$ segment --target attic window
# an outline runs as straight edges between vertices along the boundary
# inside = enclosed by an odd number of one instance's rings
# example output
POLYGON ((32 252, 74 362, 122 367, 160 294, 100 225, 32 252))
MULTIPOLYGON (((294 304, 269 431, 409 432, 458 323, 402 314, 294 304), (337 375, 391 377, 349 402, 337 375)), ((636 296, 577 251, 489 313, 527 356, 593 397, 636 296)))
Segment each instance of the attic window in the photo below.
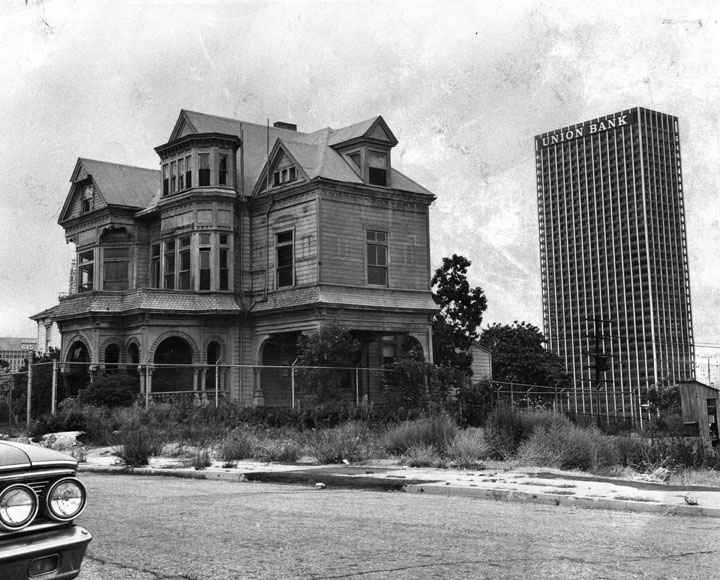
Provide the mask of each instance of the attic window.
POLYGON ((387 154, 383 152, 373 151, 368 151, 368 179, 370 184, 376 185, 387 186, 387 154))
POLYGON ((295 166, 291 166, 286 168, 276 170, 273 174, 273 186, 278 186, 287 183, 292 182, 297 180, 297 170, 295 166))
POLYGON ((361 154, 360 151, 348 154, 348 157, 353 163, 356 167, 358 171, 362 171, 362 167, 361 154))
POLYGON ((89 212, 93 209, 94 203, 94 190, 92 185, 89 184, 84 187, 81 204, 81 213, 85 213, 89 212))

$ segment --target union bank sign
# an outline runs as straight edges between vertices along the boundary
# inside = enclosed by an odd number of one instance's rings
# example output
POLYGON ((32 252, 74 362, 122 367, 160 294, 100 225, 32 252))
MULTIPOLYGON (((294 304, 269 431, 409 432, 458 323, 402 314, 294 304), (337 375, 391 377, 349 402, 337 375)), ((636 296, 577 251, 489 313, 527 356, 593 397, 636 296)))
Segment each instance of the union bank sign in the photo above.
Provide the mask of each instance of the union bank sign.
POLYGON ((635 113, 622 113, 602 119, 590 121, 582 124, 547 133, 536 138, 537 143, 539 148, 563 143, 588 136, 615 130, 635 123, 635 113))

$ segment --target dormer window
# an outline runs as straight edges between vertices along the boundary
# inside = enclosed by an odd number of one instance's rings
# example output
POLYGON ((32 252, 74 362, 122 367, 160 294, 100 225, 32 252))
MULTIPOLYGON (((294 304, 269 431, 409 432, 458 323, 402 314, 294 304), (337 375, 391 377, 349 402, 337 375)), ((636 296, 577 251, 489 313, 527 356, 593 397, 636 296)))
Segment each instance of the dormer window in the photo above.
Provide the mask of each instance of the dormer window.
POLYGON ((81 213, 85 213, 89 212, 93 209, 94 203, 94 190, 92 185, 90 183, 84 187, 82 196, 81 205, 81 213))
POLYGON ((168 195, 170 191, 169 184, 169 168, 167 164, 162 165, 163 183, 163 195, 168 195))
POLYGON ((276 170, 273 174, 273 186, 278 186, 283 184, 292 182, 297 180, 297 170, 295 166, 292 166, 276 170))
POLYGON ((362 152, 359 151, 348 154, 348 157, 352 162, 355 166, 358 171, 362 172, 362 162, 361 153, 362 152))
POLYGON ((378 151, 368 150, 367 154, 368 162, 368 183, 375 185, 388 186, 387 176, 388 172, 387 162, 388 158, 387 153, 378 151))

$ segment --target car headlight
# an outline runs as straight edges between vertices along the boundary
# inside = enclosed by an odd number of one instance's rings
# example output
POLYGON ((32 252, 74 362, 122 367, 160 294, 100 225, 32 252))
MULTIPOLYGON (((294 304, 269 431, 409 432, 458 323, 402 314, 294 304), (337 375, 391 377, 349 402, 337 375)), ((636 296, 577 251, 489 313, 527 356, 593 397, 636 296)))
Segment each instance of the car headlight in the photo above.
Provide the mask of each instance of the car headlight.
POLYGON ((86 501, 86 492, 84 487, 80 481, 75 478, 66 478, 56 481, 48 491, 46 500, 48 511, 48 515, 54 519, 61 521, 68 521, 73 519, 79 515, 85 507, 86 501))
POLYGON ((9 530, 18 530, 29 524, 34 518, 38 510, 38 499, 34 490, 28 486, 23 484, 14 484, 4 489, 0 495, 0 525, 9 530))

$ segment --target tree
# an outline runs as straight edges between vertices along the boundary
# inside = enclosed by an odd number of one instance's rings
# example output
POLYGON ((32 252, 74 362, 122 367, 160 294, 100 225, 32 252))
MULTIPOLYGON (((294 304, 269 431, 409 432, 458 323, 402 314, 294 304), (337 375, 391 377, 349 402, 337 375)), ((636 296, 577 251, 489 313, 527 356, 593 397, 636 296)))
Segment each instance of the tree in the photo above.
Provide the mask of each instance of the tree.
POLYGON ((514 321, 512 325, 494 324, 483 330, 478 342, 490 350, 492 357, 493 380, 551 386, 567 384, 567 379, 562 362, 558 356, 544 348, 545 338, 539 329, 530 323, 514 321))
POLYGON ((468 351, 470 347, 478 337, 483 314, 488 306, 483 290, 479 287, 471 288, 467 276, 468 269, 471 263, 467 258, 453 253, 451 258, 443 258, 443 265, 436 270, 432 278, 433 299, 440 309, 433 319, 433 348, 435 364, 449 366, 465 370, 469 370, 472 359, 468 351))
POLYGON ((296 364, 301 367, 346 367, 342 369, 322 368, 301 369, 298 373, 300 385, 307 394, 306 399, 312 404, 342 401, 351 398, 351 390, 352 376, 347 367, 354 367, 359 363, 362 345, 358 339, 348 330, 336 323, 321 327, 318 333, 299 337, 296 364))

